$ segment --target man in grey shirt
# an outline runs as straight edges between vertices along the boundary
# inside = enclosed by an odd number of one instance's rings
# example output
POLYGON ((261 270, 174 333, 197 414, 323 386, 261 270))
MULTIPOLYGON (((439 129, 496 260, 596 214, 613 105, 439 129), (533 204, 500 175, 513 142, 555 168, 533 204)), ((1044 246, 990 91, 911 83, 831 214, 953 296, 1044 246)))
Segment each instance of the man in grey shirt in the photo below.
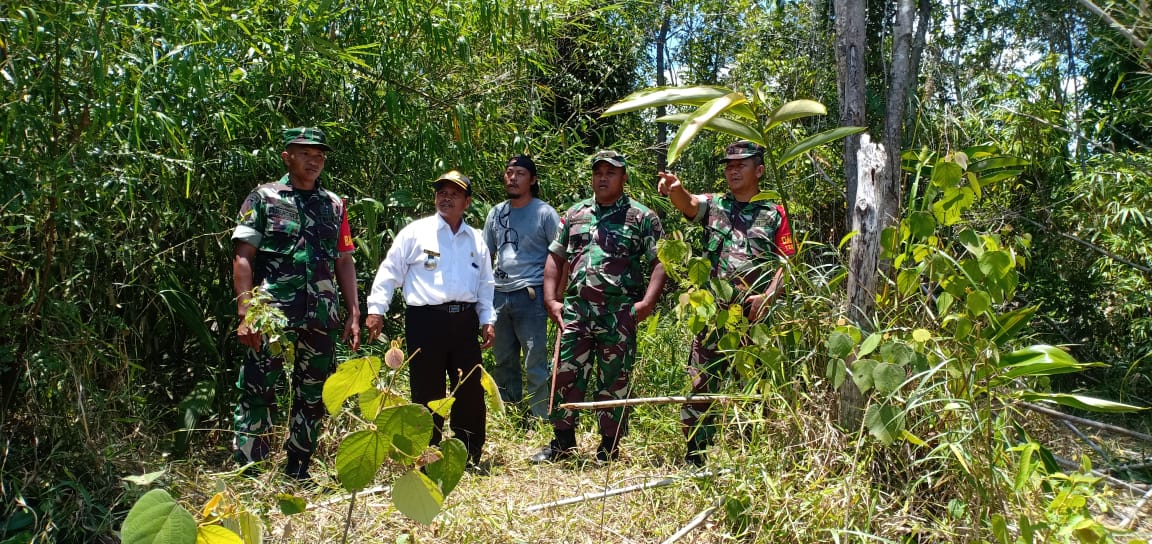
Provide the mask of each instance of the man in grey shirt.
POLYGON ((495 281, 494 306, 497 312, 496 334, 493 352, 495 363, 492 373, 504 402, 519 403, 524 400, 524 373, 527 377, 531 414, 540 419, 548 418, 551 370, 547 356, 547 315, 543 302, 543 273, 549 245, 554 238, 558 227, 559 216, 553 207, 538 198, 539 188, 535 163, 528 155, 518 155, 508 160, 504 174, 504 185, 508 200, 494 206, 487 217, 484 228, 484 238, 495 261, 494 270, 495 281), (521 354, 524 362, 522 373, 521 354))

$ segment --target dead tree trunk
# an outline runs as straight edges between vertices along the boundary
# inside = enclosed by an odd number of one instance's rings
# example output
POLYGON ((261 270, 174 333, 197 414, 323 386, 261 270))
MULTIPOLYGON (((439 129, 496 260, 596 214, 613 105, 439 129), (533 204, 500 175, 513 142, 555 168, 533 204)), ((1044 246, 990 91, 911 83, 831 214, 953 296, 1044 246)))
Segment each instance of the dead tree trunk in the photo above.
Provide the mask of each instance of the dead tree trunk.
MULTIPOLYGON (((842 126, 866 126, 866 84, 865 55, 866 35, 865 30, 866 0, 834 0, 839 106, 840 122, 842 126)), ((844 139, 844 168, 846 184, 846 226, 851 230, 854 216, 852 207, 856 200, 858 172, 857 151, 860 146, 860 135, 853 135, 844 139)))
MULTIPOLYGON (((858 171, 856 200, 852 209, 852 229, 857 232, 850 245, 848 289, 848 317, 855 325, 866 332, 871 330, 874 313, 882 228, 878 198, 878 185, 889 162, 883 145, 871 142, 868 134, 863 134, 857 157, 858 171)), ((867 399, 851 379, 846 379, 840 388, 839 423, 850 431, 860 427, 867 399)))

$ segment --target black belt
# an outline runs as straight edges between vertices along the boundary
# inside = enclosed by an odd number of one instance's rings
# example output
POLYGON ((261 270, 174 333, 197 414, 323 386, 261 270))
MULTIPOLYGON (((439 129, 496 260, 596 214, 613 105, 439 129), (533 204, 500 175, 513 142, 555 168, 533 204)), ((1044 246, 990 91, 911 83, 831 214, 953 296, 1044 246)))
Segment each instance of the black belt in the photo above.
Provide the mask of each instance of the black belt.
POLYGON ((450 302, 446 303, 434 305, 419 306, 422 308, 434 309, 450 313, 460 313, 474 309, 476 303, 472 302, 450 302))

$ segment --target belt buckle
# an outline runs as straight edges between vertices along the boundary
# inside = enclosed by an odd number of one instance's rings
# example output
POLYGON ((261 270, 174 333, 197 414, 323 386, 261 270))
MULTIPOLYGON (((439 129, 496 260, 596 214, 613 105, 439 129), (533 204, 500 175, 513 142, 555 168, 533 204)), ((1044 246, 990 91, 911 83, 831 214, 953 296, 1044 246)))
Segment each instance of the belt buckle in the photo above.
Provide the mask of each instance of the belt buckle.
POLYGON ((462 311, 462 305, 460 304, 449 304, 447 307, 447 311, 450 313, 458 313, 462 311))

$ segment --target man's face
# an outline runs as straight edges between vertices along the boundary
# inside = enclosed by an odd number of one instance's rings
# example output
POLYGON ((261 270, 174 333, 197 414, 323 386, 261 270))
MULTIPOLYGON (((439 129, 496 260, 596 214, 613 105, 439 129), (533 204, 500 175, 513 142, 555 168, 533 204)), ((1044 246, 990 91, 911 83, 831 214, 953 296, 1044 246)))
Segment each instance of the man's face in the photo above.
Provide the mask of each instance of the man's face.
POLYGON ((326 152, 315 146, 292 144, 281 155, 291 179, 307 183, 314 183, 323 171, 326 159, 326 152))
POLYGON ((527 168, 520 166, 508 166, 504 173, 504 185, 508 198, 513 199, 520 197, 531 192, 531 185, 535 183, 536 179, 527 168))
POLYGON ((453 223, 461 219, 465 211, 471 203, 471 199, 465 190, 451 182, 446 182, 439 185, 435 192, 435 201, 436 207, 441 216, 448 222, 453 223))
POLYGON ((600 161, 593 166, 592 187, 596 202, 602 205, 612 204, 622 196, 624 184, 627 179, 627 174, 623 167, 614 166, 606 161, 600 161))
POLYGON ((742 159, 733 159, 726 161, 724 173, 727 182, 729 186, 730 191, 734 193, 740 193, 755 190, 758 192, 758 181, 764 171, 764 165, 756 158, 750 157, 742 159))

